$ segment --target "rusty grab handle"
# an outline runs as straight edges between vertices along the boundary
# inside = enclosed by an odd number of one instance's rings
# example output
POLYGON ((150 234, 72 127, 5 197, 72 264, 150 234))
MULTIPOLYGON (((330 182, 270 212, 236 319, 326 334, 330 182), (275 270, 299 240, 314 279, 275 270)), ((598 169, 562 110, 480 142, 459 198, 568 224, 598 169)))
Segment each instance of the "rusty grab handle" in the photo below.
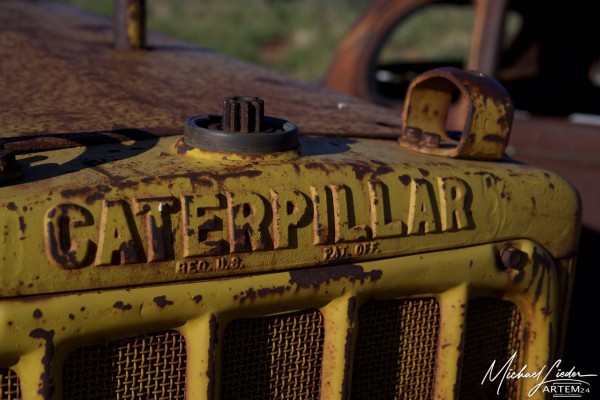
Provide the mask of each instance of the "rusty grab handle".
POLYGON ((494 79, 478 72, 461 70, 456 68, 447 67, 428 71, 418 76, 409 86, 403 112, 402 125, 403 133, 399 140, 400 146, 423 153, 454 158, 462 158, 482 160, 497 160, 502 158, 509 139, 514 112, 512 100, 503 86, 494 79), (462 95, 466 108, 463 128, 459 139, 454 139, 447 133, 446 125, 455 92, 462 95))

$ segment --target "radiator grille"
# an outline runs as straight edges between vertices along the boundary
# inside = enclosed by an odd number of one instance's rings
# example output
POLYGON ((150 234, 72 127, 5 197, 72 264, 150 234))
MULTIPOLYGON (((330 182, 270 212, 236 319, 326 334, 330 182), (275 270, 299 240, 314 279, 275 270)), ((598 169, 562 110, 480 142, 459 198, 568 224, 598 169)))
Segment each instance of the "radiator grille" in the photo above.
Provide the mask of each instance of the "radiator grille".
POLYGON ((175 331, 164 331, 78 349, 69 355, 64 366, 64 399, 117 399, 121 400, 132 399, 184 399, 185 393, 186 350, 185 341, 182 335, 175 331))
MULTIPOLYGON (((487 380, 482 386, 482 381, 492 362, 496 360, 495 368, 496 372, 520 347, 520 336, 521 318, 518 309, 514 304, 504 300, 488 298, 479 298, 468 301, 466 328, 464 339, 463 357, 460 382, 460 399, 486 398, 503 399, 517 399, 516 381, 505 381, 500 390, 500 397, 497 393, 499 381, 490 382, 487 380)), ((517 368, 518 357, 513 365, 513 369, 517 368)))
POLYGON ((431 398, 435 381, 435 366, 440 315, 437 299, 427 298, 425 299, 415 299, 376 301, 368 302, 358 310, 358 324, 352 377, 351 398, 356 399, 419 399, 431 398))
POLYGON ((289 398, 318 399, 320 391, 320 380, 323 352, 324 330, 323 317, 319 310, 311 310, 258 318, 238 319, 228 324, 224 331, 222 357, 222 399, 231 399, 250 398, 255 399, 285 399, 289 398))
POLYGON ((0 400, 18 400, 21 398, 20 391, 20 385, 18 375, 13 371, 7 368, 0 368, 0 400))

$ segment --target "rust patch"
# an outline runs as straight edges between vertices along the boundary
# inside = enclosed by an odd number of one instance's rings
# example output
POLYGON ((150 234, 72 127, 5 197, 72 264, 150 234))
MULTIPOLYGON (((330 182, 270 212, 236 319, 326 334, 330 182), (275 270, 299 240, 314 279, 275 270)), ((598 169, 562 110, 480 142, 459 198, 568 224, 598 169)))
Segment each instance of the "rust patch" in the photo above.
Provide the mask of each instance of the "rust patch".
POLYGON ((20 216, 18 219, 19 225, 19 229, 24 236, 25 232, 27 226, 26 224, 23 216, 20 216))
POLYGON ((243 304, 247 301, 245 300, 250 300, 252 303, 256 298, 257 295, 256 291, 252 288, 250 288, 244 292, 240 292, 240 296, 234 296, 234 300, 238 300, 239 298, 240 303, 243 304))
MULTIPOLYGON (((172 174, 160 176, 159 179, 164 181, 179 178, 187 178, 194 182, 201 181, 204 179, 209 178, 216 181, 220 181, 229 178, 239 178, 241 177, 254 178, 262 175, 262 171, 256 170, 237 170, 239 171, 225 172, 190 172, 183 174, 172 174)), ((204 180, 205 183, 209 181, 204 180)), ((213 185, 211 182, 211 186, 213 185)))
POLYGON ((306 167, 304 168, 314 170, 319 170, 324 172, 328 172, 328 169, 326 165, 322 163, 314 162, 309 162, 303 165, 306 167))
POLYGON ((493 134, 486 134, 488 135, 484 135, 482 139, 484 141, 502 144, 503 143, 506 141, 506 137, 501 135, 493 134))
POLYGON ((109 192, 110 192, 110 187, 105 185, 99 185, 96 187, 96 191, 91 194, 87 196, 86 195, 85 202, 86 204, 90 205, 99 200, 103 200, 105 198, 105 194, 109 192))
POLYGON ((290 271, 290 278, 289 283, 297 286, 298 289, 303 288, 311 288, 319 289, 322 284, 327 284, 331 281, 338 281, 344 278, 349 280, 352 283, 359 281, 363 284, 368 278, 371 282, 375 282, 381 278, 382 274, 382 270, 373 270, 369 272, 365 272, 362 266, 356 265, 341 265, 339 266, 331 266, 300 270, 290 271))
POLYGON ((174 302, 167 299, 165 295, 160 296, 154 297, 153 301, 159 306, 157 307, 163 308, 169 305, 173 305, 175 303, 174 302))
POLYGON ((408 175, 402 175, 398 177, 400 178, 399 179, 404 186, 408 186, 411 182, 412 180, 410 176, 408 175))
POLYGON ((512 197, 512 195, 509 191, 508 193, 503 190, 500 194, 501 198, 506 198, 507 201, 511 201, 512 197))
POLYGON ((373 179, 374 179, 382 175, 383 175, 394 172, 394 169, 387 164, 383 162, 376 160, 370 160, 370 162, 378 166, 377 167, 376 169, 373 173, 371 177, 373 179))
POLYGON ((47 331, 41 328, 37 328, 30 332, 29 337, 36 339, 41 339, 45 341, 45 351, 41 361, 43 366, 43 371, 40 377, 40 385, 37 393, 47 399, 52 397, 53 390, 51 369, 54 352, 54 346, 53 339, 55 334, 54 330, 47 331))
POLYGON ((192 298, 195 303, 197 304, 201 302, 203 298, 203 296, 199 294, 197 295, 196 295, 192 298))
POLYGON ((200 178, 197 182, 200 186, 211 187, 212 187, 215 185, 214 180, 206 178, 200 178))
POLYGON ((128 181, 127 178, 122 176, 113 174, 103 167, 97 166, 92 169, 98 172, 105 176, 109 179, 110 185, 119 189, 135 188, 139 185, 137 181, 128 181))
POLYGON ((43 315, 42 311, 38 308, 33 311, 33 317, 36 319, 40 319, 43 315))
POLYGON ((181 154, 181 155, 185 154, 189 151, 194 149, 195 148, 185 143, 186 142, 182 139, 181 139, 176 142, 175 147, 177 154, 181 154))
POLYGON ((292 166, 297 175, 300 175, 301 174, 301 170, 299 165, 297 163, 293 163, 292 166))
POLYGON ((547 306, 549 307, 543 307, 540 309, 543 315, 547 316, 551 315, 553 311, 551 307, 547 306))
POLYGON ((90 193, 91 189, 87 187, 86 188, 70 189, 66 189, 61 191, 61 196, 67 198, 78 197, 82 197, 90 193))
MULTIPOLYGON (((130 304, 125 304, 125 303, 121 301, 118 301, 113 304, 113 308, 119 309, 123 311, 131 310, 132 309, 132 305, 130 304)), ((155 300, 156 302, 156 299, 155 300)))
POLYGON ((95 201, 105 199, 105 194, 110 192, 111 190, 110 186, 104 185, 99 185, 94 188, 88 187, 76 189, 68 189, 61 191, 61 195, 66 198, 84 198, 85 203, 89 205, 93 204, 95 201))
POLYGON ((550 271, 552 267, 552 263, 545 253, 539 254, 535 248, 532 255, 532 276, 527 288, 528 289, 532 286, 535 279, 540 271, 534 297, 534 303, 537 303, 542 293, 544 281, 546 280, 548 285, 546 304, 550 306, 550 296, 551 278, 550 271))
POLYGON ((74 320, 75 318, 74 314, 69 314, 68 317, 70 320, 74 320))
POLYGON ((13 202, 9 202, 6 206, 7 209, 11 211, 16 211, 17 209, 17 207, 15 203, 13 202))
POLYGON ((288 286, 279 286, 277 287, 268 288, 264 288, 257 290, 257 292, 258 296, 262 298, 271 295, 283 295, 285 291, 289 291, 291 288, 288 286))
POLYGON ((351 167, 355 175, 358 180, 362 180, 366 175, 372 173, 373 171, 371 167, 367 163, 361 162, 363 163, 354 163, 350 164, 351 167))
POLYGON ((484 171, 478 171, 473 174, 480 176, 485 177, 486 181, 486 187, 488 184, 488 180, 490 180, 488 188, 489 187, 491 186, 491 181, 492 179, 494 183, 498 183, 502 179, 500 177, 490 172, 484 171))
POLYGON ((354 163, 348 164, 354 172, 357 179, 361 180, 369 174, 371 179, 374 179, 378 177, 395 171, 387 164, 383 162, 375 160, 370 160, 370 162, 376 166, 375 168, 367 162, 354 163))

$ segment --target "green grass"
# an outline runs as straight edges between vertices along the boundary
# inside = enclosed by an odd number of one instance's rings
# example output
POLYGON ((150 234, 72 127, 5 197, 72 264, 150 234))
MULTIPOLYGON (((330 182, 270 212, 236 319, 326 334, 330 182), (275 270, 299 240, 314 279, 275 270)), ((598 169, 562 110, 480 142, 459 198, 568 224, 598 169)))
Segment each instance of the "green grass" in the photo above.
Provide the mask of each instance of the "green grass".
MULTIPOLYGON (((150 30, 169 35, 284 72, 306 80, 317 80, 324 74, 329 64, 334 47, 338 43, 365 6, 366 0, 198 0, 149 0, 147 4, 148 26, 150 30)), ((67 2, 104 15, 111 15, 113 0, 67 0, 67 2)))
POLYGON ((474 13, 471 5, 432 4, 410 15, 400 23, 383 48, 380 54, 379 60, 385 63, 395 61, 414 62, 425 61, 466 61, 468 54, 469 45, 474 13))
MULTIPOLYGON (((321 79, 329 66, 335 47, 368 4, 370 0, 147 0, 148 29, 159 32, 286 73, 305 80, 314 81, 321 79)), ((415 13, 401 23, 380 54, 380 62, 405 61, 464 60, 467 54, 473 14, 471 7, 436 4, 415 13)), ((113 0, 64 0, 67 2, 107 16, 112 14, 113 0)))

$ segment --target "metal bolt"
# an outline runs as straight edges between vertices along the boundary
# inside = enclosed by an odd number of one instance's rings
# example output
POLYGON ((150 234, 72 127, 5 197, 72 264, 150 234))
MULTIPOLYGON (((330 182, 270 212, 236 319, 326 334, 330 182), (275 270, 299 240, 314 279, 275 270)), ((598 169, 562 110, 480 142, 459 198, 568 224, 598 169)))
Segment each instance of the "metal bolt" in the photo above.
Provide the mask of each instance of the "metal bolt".
POLYGON ((439 146, 442 137, 438 134, 430 132, 424 132, 422 135, 422 139, 421 141, 425 147, 434 148, 440 147, 439 146))
POLYGON ((257 97, 239 96, 224 98, 222 131, 227 132, 257 133, 262 131, 262 122, 264 118, 264 101, 257 97))
POLYGON ((500 251, 500 258, 503 266, 507 269, 516 269, 520 270, 524 268, 527 258, 527 254, 521 251, 510 245, 505 245, 500 251))
POLYGON ((404 130, 402 137, 402 139, 408 142, 415 143, 417 143, 421 141, 422 131, 420 128, 416 127, 407 126, 404 130))

